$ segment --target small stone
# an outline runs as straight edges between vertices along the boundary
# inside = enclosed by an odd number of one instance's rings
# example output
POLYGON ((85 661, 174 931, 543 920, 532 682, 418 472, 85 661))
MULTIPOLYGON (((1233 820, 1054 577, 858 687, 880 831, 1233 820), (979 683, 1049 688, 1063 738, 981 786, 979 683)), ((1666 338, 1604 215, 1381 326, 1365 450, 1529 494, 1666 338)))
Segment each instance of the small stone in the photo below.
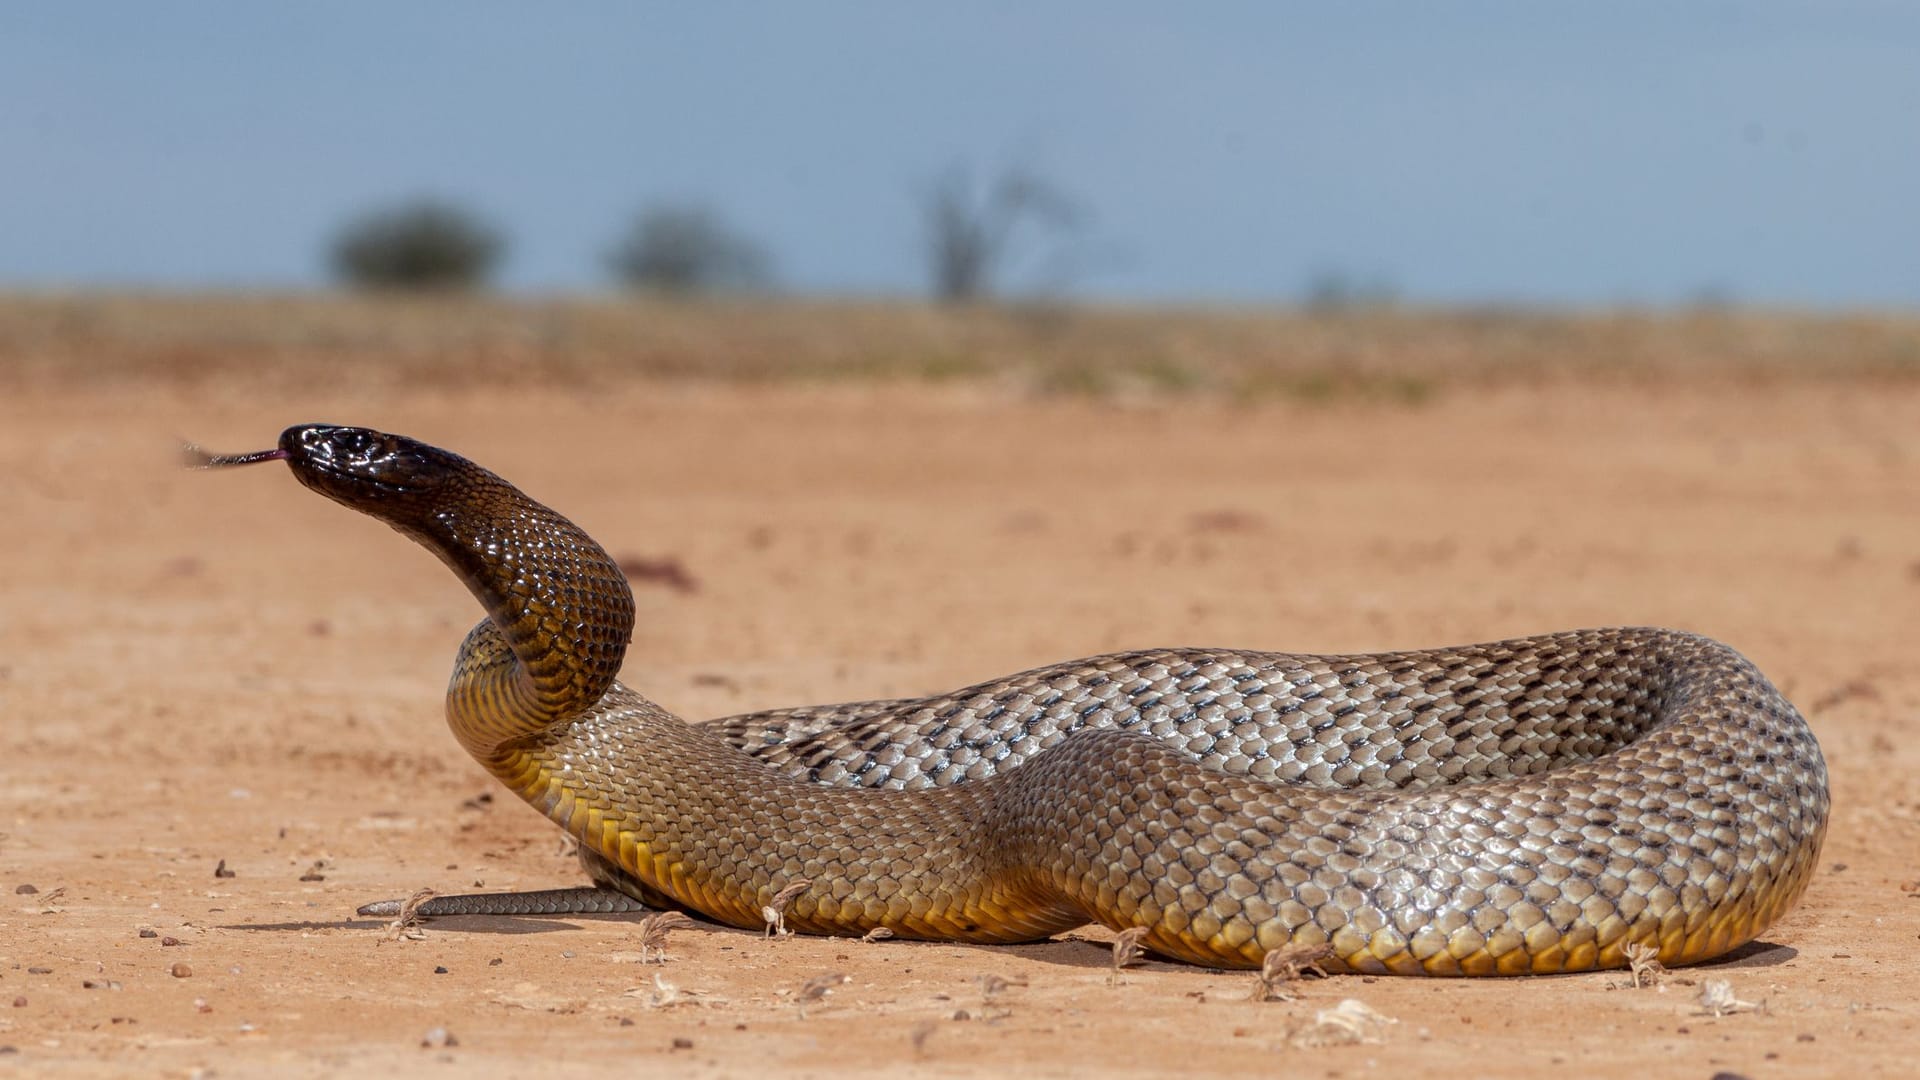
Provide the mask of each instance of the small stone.
POLYGON ((187 964, 183 962, 176 962, 168 969, 173 978, 190 978, 193 974, 192 968, 187 964))
POLYGON ((181 944, 180 940, 171 936, 163 936, 160 940, 162 947, 170 947, 177 946, 181 944))
POLYGON ((228 869, 224 859, 218 861, 214 873, 214 877, 218 879, 228 879, 236 877, 235 871, 228 869))
POLYGON ((458 1042, 456 1037, 443 1027, 436 1027, 426 1032, 421 1041, 421 1046, 429 1048, 441 1048, 457 1046, 458 1042))
POLYGON ((1796 1036, 1796 1042, 1807 1043, 1811 1043, 1817 1040, 1813 1033, 1801 1033, 1796 1036))
POLYGON ((14 891, 16 895, 30 895, 37 894, 39 890, 33 884, 19 884, 14 891))
POLYGON ((489 961, 489 966, 500 966, 504 963, 503 958, 494 958, 489 961))
POLYGON ((28 999, 23 996, 16 996, 12 1003, 13 1007, 18 1008, 26 1007, 28 1003, 28 999))
POLYGON ((155 930, 145 927, 141 927, 138 932, 138 937, 145 939, 151 939, 159 936, 155 930))
POLYGON ((672 1041, 672 1048, 675 1050, 689 1050, 693 1048, 694 1044, 692 1039, 685 1037, 675 1037, 672 1041))
POLYGON ((199 1013, 211 1013, 212 1007, 206 999, 202 998, 195 998, 192 1004, 199 1013))
POLYGON ((26 969, 29 974, 43 975, 52 973, 51 967, 37 966, 32 966, 26 969))
POLYGON ((449 973, 449 969, 444 966, 437 966, 433 969, 435 974, 445 974, 449 973))

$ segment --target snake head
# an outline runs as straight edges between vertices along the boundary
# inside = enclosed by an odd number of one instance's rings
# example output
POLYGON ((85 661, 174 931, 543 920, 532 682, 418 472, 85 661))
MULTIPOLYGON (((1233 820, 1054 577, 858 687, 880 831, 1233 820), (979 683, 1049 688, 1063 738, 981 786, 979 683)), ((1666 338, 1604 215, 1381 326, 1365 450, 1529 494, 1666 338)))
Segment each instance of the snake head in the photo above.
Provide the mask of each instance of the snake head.
POLYGON ((298 479, 308 487, 335 500, 365 511, 382 504, 391 510, 432 497, 474 467, 463 458, 414 439, 365 428, 323 424, 305 424, 286 429, 279 438, 279 449, 298 479))

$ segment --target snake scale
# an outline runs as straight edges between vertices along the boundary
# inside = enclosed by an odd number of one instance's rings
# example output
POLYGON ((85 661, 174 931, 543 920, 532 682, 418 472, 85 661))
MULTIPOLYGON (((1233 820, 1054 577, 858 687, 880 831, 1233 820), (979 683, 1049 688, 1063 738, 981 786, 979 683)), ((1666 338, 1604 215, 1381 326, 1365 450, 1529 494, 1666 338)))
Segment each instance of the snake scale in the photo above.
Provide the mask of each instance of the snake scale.
POLYGON ((1487 644, 1368 655, 1318 656, 1194 649, 1132 652, 1068 661, 931 698, 790 709, 691 726, 615 680, 635 618, 631 590, 612 558, 577 527, 490 472, 442 448, 364 428, 306 424, 286 430, 274 451, 201 459, 208 466, 283 459, 305 486, 392 526, 440 556, 487 609, 459 650, 445 705, 457 741, 496 777, 578 840, 590 875, 630 896, 756 929, 776 892, 806 882, 783 913, 789 928, 851 936, 882 926, 903 937, 1001 943, 1037 940, 1089 922, 1144 930, 1143 944, 1162 955, 1218 967, 1251 967, 1287 943, 1331 944, 1335 970, 1414 974, 1521 974, 1624 966, 1628 944, 1650 945, 1668 966, 1710 959, 1753 939, 1797 902, 1814 869, 1829 813, 1825 763, 1805 720, 1744 657, 1709 638, 1663 629, 1590 629, 1487 644))

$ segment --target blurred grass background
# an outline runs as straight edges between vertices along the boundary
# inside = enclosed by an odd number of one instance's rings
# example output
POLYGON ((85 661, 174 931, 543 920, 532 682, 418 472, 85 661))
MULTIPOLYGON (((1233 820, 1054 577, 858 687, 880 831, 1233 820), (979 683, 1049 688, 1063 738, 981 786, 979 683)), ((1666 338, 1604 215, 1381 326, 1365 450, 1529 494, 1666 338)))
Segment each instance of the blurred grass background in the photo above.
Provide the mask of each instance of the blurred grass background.
POLYGON ((1041 304, 947 305, 900 301, 630 298, 517 298, 480 294, 78 294, 0 295, 0 386, 47 388, 104 382, 271 384, 285 389, 509 383, 583 387, 634 379, 747 383, 937 382, 982 384, 1020 394, 1134 398, 1193 396, 1233 400, 1368 401, 1417 405, 1447 393, 1492 386, 1598 381, 1646 383, 1727 378, 1757 382, 1852 379, 1920 381, 1920 317, 1901 313, 1820 314, 1721 308, 1591 311, 1373 306, 1329 308, 1171 308, 1041 304))

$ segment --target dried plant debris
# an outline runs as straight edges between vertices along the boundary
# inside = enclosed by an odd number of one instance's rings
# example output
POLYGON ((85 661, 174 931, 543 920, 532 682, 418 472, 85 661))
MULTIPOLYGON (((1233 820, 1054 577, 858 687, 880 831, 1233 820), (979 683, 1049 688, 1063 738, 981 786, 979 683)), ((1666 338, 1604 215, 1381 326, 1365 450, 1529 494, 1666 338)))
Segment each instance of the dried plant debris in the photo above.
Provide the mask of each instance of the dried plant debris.
POLYGON ((398 914, 386 927, 384 940, 423 940, 426 936, 419 926, 421 918, 419 910, 424 903, 438 894, 428 887, 417 891, 401 904, 398 914))
POLYGON ((913 1026, 909 1033, 909 1039, 916 1057, 924 1057, 927 1051, 927 1042, 937 1029, 939 1024, 935 1021, 923 1021, 913 1026))
POLYGON ((649 1008, 663 1008, 720 1004, 727 999, 707 996, 698 991, 686 990, 665 979, 662 974, 656 972, 653 977, 653 986, 633 988, 625 991, 626 996, 641 998, 649 1008))
POLYGON ((1764 1013, 1766 1009, 1765 1001, 1750 1002, 1739 999, 1734 992, 1730 981, 1722 979, 1706 979, 1701 984, 1698 999, 1702 1014, 1718 1017, 1742 1011, 1755 1011, 1764 1013))
POLYGON ((822 1003, 834 989, 851 981, 851 977, 843 973, 833 972, 811 977, 803 984, 795 995, 801 1019, 806 1019, 808 1005, 822 1003))
POLYGON ((981 990, 983 997, 990 1000, 1000 993, 1010 988, 1029 986, 1028 980, 1021 978, 1011 978, 993 974, 983 974, 974 977, 974 982, 981 990))
POLYGON ((1251 997, 1254 1002, 1289 1001, 1297 998, 1290 985, 1310 973, 1323 978, 1328 975, 1319 963, 1334 957, 1334 948, 1330 943, 1314 944, 1291 944, 1269 952, 1263 957, 1262 967, 1256 978, 1251 997))
POLYGON ((1295 1028, 1289 1032, 1288 1041, 1296 1048, 1311 1048, 1381 1042, 1386 1027, 1397 1023, 1396 1019, 1381 1013, 1357 999, 1343 999, 1335 1008, 1318 1010, 1312 1022, 1295 1028))
POLYGON ((1025 978, 1011 978, 989 973, 975 976, 973 981, 982 994, 981 1017, 989 1022, 1004 1019, 1012 1015, 1012 1010, 996 999, 1009 988, 1021 988, 1029 985, 1025 978))
POLYGON ((678 911, 664 911, 647 916, 639 922, 641 963, 660 963, 666 960, 665 946, 668 935, 673 931, 692 927, 696 924, 693 919, 678 911))
POLYGON ((1664 989, 1663 984, 1670 974, 1657 958, 1658 951, 1655 946, 1643 943, 1628 943, 1623 950, 1629 964, 1633 987, 1637 989, 1646 988, 1664 989))
POLYGON ((864 934, 860 940, 864 942, 874 943, 894 938, 896 934, 891 929, 884 926, 876 926, 864 934))
POLYGON ((785 925, 784 912, 794 899, 813 885, 811 879, 798 879, 781 888, 761 911, 766 924, 766 937, 791 934, 785 925))
POLYGON ((1127 967, 1139 962, 1143 957, 1144 949, 1141 943, 1149 931, 1147 927, 1133 927, 1118 933, 1112 945, 1110 983, 1117 983, 1121 971, 1127 967))

